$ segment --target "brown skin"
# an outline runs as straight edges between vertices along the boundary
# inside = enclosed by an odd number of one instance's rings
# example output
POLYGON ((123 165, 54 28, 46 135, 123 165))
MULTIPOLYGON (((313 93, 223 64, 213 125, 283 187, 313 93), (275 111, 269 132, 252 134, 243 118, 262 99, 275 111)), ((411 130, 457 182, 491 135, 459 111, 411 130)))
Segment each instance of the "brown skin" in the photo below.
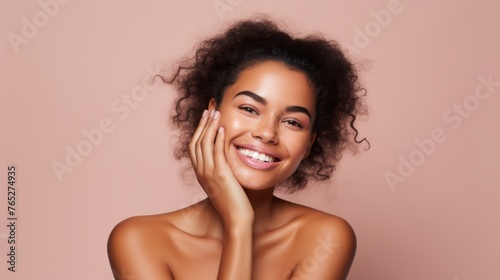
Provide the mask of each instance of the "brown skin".
POLYGON ((157 215, 130 218, 120 223, 113 229, 108 242, 108 255, 116 279, 333 279, 346 279, 356 251, 356 240, 354 232, 347 222, 339 217, 277 198, 273 194, 275 186, 289 177, 308 154, 315 137, 312 128, 315 116, 315 96, 304 73, 293 70, 278 62, 266 61, 257 64, 243 71, 234 84, 228 87, 220 104, 211 101, 189 145, 191 159, 198 181, 209 197, 198 203, 174 212, 157 215), (237 147, 243 147, 280 158, 271 164, 247 158, 238 151, 237 147))

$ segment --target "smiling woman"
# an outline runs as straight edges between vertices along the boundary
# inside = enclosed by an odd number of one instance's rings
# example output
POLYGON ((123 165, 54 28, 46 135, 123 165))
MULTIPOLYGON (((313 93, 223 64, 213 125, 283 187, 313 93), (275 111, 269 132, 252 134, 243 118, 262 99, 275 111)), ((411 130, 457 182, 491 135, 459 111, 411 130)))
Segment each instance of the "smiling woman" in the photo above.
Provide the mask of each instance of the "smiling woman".
POLYGON ((319 36, 295 38, 281 30, 273 22, 265 20, 239 21, 222 34, 201 43, 193 59, 182 62, 172 79, 162 78, 165 82, 177 85, 180 93, 172 120, 182 136, 176 155, 179 159, 188 157, 199 183, 208 196, 205 200, 177 211, 158 215, 133 217, 121 222, 113 229, 108 242, 108 254, 116 279, 126 279, 120 270, 137 279, 346 279, 356 251, 356 239, 353 230, 345 220, 336 216, 280 199, 273 194, 276 188, 291 192, 304 188, 309 178, 324 180, 329 178, 344 149, 361 141, 356 141, 357 130, 352 126, 357 114, 363 113, 357 93, 364 89, 358 84, 355 69, 336 44, 319 36))

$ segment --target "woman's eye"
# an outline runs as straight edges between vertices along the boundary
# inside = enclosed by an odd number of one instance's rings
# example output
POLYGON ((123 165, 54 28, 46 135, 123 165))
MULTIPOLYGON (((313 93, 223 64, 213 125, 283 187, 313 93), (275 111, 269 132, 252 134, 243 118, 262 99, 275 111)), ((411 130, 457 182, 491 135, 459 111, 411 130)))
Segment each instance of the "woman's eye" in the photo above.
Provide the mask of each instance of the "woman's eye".
POLYGON ((256 114, 257 112, 256 110, 250 107, 246 106, 242 106, 238 108, 240 108, 240 109, 252 114, 256 114))
POLYGON ((285 120, 284 122, 289 125, 300 128, 303 128, 302 124, 294 120, 285 120))

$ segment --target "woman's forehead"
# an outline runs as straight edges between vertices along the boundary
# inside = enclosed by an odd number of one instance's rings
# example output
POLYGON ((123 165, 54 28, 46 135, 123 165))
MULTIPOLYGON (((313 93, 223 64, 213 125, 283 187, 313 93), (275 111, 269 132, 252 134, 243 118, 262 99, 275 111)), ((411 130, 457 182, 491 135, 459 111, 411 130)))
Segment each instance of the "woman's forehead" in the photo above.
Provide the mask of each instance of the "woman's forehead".
POLYGON ((254 93, 262 97, 267 100, 274 101, 280 101, 280 103, 299 103, 303 106, 308 106, 312 110, 315 106, 315 95, 306 74, 298 70, 293 69, 282 63, 274 61, 264 61, 242 71, 238 76, 234 84, 230 86, 226 92, 228 98, 232 99, 237 93, 246 90, 254 93))

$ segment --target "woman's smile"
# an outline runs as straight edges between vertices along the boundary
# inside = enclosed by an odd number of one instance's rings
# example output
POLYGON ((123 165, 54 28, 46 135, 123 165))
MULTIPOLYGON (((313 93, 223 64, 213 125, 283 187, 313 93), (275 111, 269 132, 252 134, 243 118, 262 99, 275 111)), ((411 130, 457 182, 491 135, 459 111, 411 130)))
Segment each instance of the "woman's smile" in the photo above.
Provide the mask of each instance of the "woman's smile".
POLYGON ((280 160, 279 157, 274 156, 269 154, 270 152, 265 153, 262 149, 254 150, 258 148, 251 149, 245 148, 240 146, 236 148, 239 156, 243 163, 247 164, 250 167, 259 170, 266 170, 274 168, 278 165, 280 160))
POLYGON ((258 151, 254 151, 242 148, 238 148, 238 150, 241 154, 253 159, 263 162, 274 162, 275 160, 275 158, 266 154, 257 152, 258 151))

